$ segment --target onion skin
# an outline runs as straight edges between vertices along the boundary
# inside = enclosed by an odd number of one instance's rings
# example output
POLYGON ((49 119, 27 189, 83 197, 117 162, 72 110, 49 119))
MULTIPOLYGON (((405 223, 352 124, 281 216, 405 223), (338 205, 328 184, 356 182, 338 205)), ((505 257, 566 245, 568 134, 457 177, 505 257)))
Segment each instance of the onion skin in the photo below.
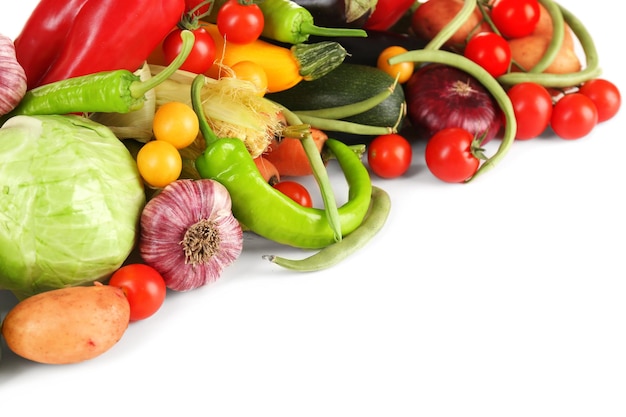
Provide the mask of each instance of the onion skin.
POLYGON ((177 291, 186 291, 198 288, 219 278, 224 268, 233 263, 241 254, 243 246, 243 232, 241 226, 231 212, 232 203, 229 193, 223 185, 216 181, 208 179, 182 179, 171 183, 149 201, 142 212, 139 251, 144 262, 157 270, 163 277, 168 288, 177 291), (185 246, 192 238, 197 245, 185 246), (200 247, 203 251, 191 250, 200 247), (202 224, 207 227, 198 229, 202 224), (201 246, 204 241, 207 246, 201 246), (185 248, 191 248, 187 253, 185 248))
POLYGON ((27 90, 26 75, 24 69, 18 62, 16 56, 15 47, 12 40, 7 36, 0 34, 0 116, 6 115, 16 107, 22 99, 27 90))
POLYGON ((462 127, 477 136, 485 135, 483 144, 494 138, 502 126, 502 116, 499 107, 491 95, 474 77, 454 67, 441 64, 427 64, 414 73, 405 86, 405 91, 408 117, 413 127, 419 134, 429 138, 441 129, 451 127, 462 127))

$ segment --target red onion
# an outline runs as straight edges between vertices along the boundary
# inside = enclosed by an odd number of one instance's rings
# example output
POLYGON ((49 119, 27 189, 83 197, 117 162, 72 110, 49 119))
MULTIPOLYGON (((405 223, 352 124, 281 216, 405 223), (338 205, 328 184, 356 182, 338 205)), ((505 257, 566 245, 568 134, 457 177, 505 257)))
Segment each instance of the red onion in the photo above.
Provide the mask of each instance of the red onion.
POLYGON ((171 183, 149 201, 142 212, 139 248, 140 254, 145 263, 156 269, 163 277, 168 288, 179 291, 195 289, 219 278, 224 268, 234 262, 242 252, 243 242, 243 234, 241 226, 231 213, 232 201, 226 188, 219 182, 208 179, 193 180, 183 179, 171 183))
POLYGON ((414 73, 405 86, 405 93, 409 120, 418 133, 422 134, 429 138, 439 130, 449 127, 462 127, 477 136, 486 135, 482 143, 486 143, 494 137, 501 128, 502 122, 500 109, 493 97, 474 77, 465 72, 454 67, 442 64, 427 64, 414 73))

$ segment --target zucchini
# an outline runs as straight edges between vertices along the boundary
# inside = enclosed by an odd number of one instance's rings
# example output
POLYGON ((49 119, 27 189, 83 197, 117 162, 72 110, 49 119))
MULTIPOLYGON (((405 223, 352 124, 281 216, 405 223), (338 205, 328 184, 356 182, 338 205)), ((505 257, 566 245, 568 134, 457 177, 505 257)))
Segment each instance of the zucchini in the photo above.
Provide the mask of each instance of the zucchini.
MULTIPOLYGON (((394 78, 378 68, 366 65, 346 63, 344 62, 327 74, 315 80, 300 83, 286 90, 276 93, 266 94, 267 98, 280 104, 292 111, 315 110, 342 106, 364 100, 389 88, 394 82, 394 78)), ((401 85, 397 85, 392 94, 382 102, 373 108, 362 113, 341 119, 350 122, 375 126, 388 127, 401 127, 406 115, 406 104, 404 92, 401 85)), ((327 135, 349 144, 367 143, 375 136, 348 134, 350 133, 326 131, 327 135)))

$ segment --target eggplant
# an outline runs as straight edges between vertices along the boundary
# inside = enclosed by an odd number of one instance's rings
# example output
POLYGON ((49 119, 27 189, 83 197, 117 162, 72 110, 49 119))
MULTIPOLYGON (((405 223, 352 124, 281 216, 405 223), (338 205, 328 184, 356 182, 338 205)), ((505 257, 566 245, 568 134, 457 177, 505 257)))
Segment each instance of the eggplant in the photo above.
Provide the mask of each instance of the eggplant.
POLYGON ((304 7, 310 12, 314 19, 315 24, 319 26, 332 27, 362 28, 373 12, 378 0, 292 0, 296 3, 304 7))
POLYGON ((366 30, 367 37, 336 37, 330 38, 315 36, 309 38, 309 42, 332 41, 340 43, 349 54, 344 58, 344 62, 348 63, 372 66, 376 67, 379 54, 386 48, 392 46, 401 46, 408 50, 423 49, 428 41, 414 35, 398 33, 386 31, 366 30))

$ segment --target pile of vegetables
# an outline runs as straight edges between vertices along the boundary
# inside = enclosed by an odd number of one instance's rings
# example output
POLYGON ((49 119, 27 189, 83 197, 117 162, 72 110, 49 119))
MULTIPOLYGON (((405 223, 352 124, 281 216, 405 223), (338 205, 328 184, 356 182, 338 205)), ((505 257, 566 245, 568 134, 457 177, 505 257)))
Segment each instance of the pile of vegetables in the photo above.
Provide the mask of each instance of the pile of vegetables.
POLYGON ((293 271, 318 271, 331 267, 363 247, 381 231, 391 209, 390 195, 372 183, 372 175, 392 179, 404 175, 414 158, 412 141, 426 141, 424 157, 431 174, 447 183, 468 183, 500 163, 516 140, 531 140, 550 128, 563 139, 579 139, 618 112, 622 97, 613 83, 600 77, 599 59, 593 41, 582 22, 553 0, 388 0, 356 1, 268 0, 259 3, 230 0, 164 0, 145 2, 110 1, 105 6, 94 0, 41 0, 15 41, 0 36, 0 84, 4 87, 0 103, 0 161, 3 193, 0 199, 0 289, 12 291, 21 301, 2 320, 1 334, 15 354, 41 363, 72 363, 95 358, 117 343, 131 322, 151 317, 165 301, 167 291, 191 291, 216 280, 244 252, 243 235, 250 232, 274 242, 313 253, 298 260, 268 253, 263 259, 293 271), (341 204, 331 188, 327 164, 338 163, 349 189, 341 204), (122 27, 103 23, 120 13, 131 15, 140 10, 143 16, 140 24, 122 27), (318 208, 298 178, 313 176, 323 203, 318 208), (488 156, 484 144, 499 140, 496 151, 488 156), (585 57, 576 56, 575 40, 582 46, 585 57), (138 254, 142 262, 129 261, 132 251, 138 254))

